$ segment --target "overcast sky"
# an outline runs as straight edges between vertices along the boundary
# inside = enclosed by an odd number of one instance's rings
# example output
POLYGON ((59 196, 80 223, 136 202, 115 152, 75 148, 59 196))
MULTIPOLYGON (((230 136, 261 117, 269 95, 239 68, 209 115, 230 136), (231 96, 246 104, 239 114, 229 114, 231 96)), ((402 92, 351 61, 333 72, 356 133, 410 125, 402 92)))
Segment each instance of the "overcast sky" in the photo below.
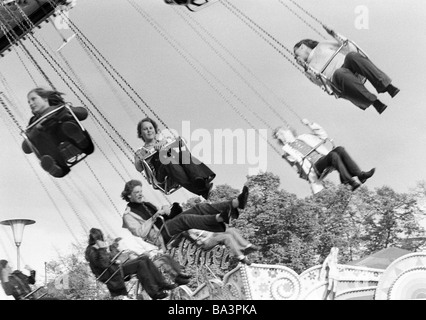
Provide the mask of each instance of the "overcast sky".
MULTIPOLYGON (((310 15, 306 14, 287 0, 229 0, 235 7, 272 36, 272 40, 260 31, 256 32, 229 10, 226 3, 218 2, 194 14, 182 7, 170 6, 159 0, 132 0, 137 9, 126 0, 78 1, 68 16, 82 33, 120 75, 115 80, 90 57, 75 38, 60 51, 65 60, 54 52, 61 44, 61 38, 50 23, 43 23, 34 35, 50 51, 74 82, 80 85, 80 92, 66 76, 64 82, 27 39, 24 43, 56 87, 75 105, 82 105, 74 90, 91 112, 91 118, 83 122, 97 144, 97 150, 83 162, 75 166, 67 177, 56 180, 43 171, 34 155, 25 155, 20 148, 21 138, 18 125, 24 129, 31 115, 25 96, 36 85, 13 50, 0 59, 2 81, 0 88, 15 104, 11 108, 17 123, 2 109, 0 131, 3 149, 1 153, 0 186, 0 219, 29 218, 37 222, 25 229, 21 265, 30 264, 39 272, 38 282, 44 282, 43 265, 59 252, 66 253, 74 239, 87 239, 87 228, 98 227, 115 236, 124 234, 119 213, 125 209, 125 202, 119 198, 125 181, 134 178, 143 180, 147 199, 157 205, 166 204, 166 199, 157 192, 153 192, 133 166, 130 152, 123 142, 135 149, 142 145, 136 134, 136 123, 147 115, 176 130, 187 140, 194 153, 202 158, 216 173, 215 185, 226 183, 240 190, 248 175, 258 169, 270 171, 280 177, 282 188, 301 197, 310 196, 310 187, 280 157, 277 146, 271 138, 271 129, 283 124, 283 120, 301 132, 307 131, 300 122, 301 117, 321 124, 336 144, 344 146, 363 170, 376 167, 376 175, 366 183, 372 189, 387 185, 399 192, 409 192, 418 181, 426 179, 424 163, 426 137, 424 128, 425 74, 426 69, 424 35, 426 28, 426 13, 424 1, 380 0, 301 0, 297 1, 310 15), (380 116, 372 107, 363 112, 347 101, 328 96, 306 78, 291 62, 291 57, 284 48, 291 49, 295 43, 304 38, 322 40, 326 36, 319 21, 353 40, 366 51, 372 60, 391 77, 401 92, 393 100, 387 94, 379 96, 390 107, 380 116), (219 147, 224 129, 239 137, 239 142, 219 147), (295 11, 304 21, 291 12, 285 5, 295 11), (66 69, 69 64, 76 75, 66 69)), ((16 267, 16 251, 9 226, 0 226, 0 258, 9 259, 16 267)), ((17 50, 38 86, 48 84, 21 51, 17 50)), ((192 195, 182 189, 169 197, 169 201, 184 201, 192 195)), ((62 36, 72 36, 72 30, 62 29, 62 36)), ((328 178, 338 183, 337 173, 332 173, 328 178)), ((5 297, 0 289, 0 299, 5 297)))

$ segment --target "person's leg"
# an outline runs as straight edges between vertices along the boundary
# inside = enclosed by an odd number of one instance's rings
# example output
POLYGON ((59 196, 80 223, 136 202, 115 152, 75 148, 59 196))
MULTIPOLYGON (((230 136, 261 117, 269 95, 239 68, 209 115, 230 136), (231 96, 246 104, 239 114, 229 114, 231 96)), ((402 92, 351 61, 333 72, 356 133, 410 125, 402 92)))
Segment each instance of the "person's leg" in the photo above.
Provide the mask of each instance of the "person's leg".
POLYGON ((377 100, 377 96, 368 91, 360 79, 350 70, 342 67, 336 70, 333 75, 332 82, 340 91, 342 98, 348 100, 361 109, 365 110, 377 100))
POLYGON ((230 251, 232 255, 240 259, 244 258, 244 253, 243 255, 242 248, 236 242, 231 234, 224 232, 226 233, 216 234, 214 235, 217 240, 218 243, 221 243, 225 245, 230 251))
POLYGON ((174 218, 165 222, 167 230, 171 237, 189 229, 197 229, 215 232, 221 232, 225 231, 225 227, 224 223, 220 221, 219 215, 208 215, 186 214, 182 214, 174 218))
POLYGON ((382 71, 369 59, 361 54, 355 52, 351 52, 346 55, 343 67, 348 69, 355 73, 359 74, 367 78, 368 81, 374 86, 378 93, 382 93, 386 91, 392 80, 382 71))
POLYGON ((366 172, 362 171, 359 167, 343 147, 338 147, 333 150, 338 153, 349 173, 352 177, 357 176, 359 179, 361 183, 365 183, 367 179, 369 179, 375 172, 375 168, 371 169, 371 170, 366 172))
POLYGON ((346 184, 351 182, 352 176, 348 171, 339 154, 334 151, 338 148, 335 148, 325 156, 319 159, 315 164, 315 165, 319 172, 326 170, 324 169, 331 166, 338 171, 341 183, 346 184))
POLYGON ((226 233, 230 234, 234 239, 237 245, 238 245, 243 249, 248 247, 251 243, 248 241, 243 237, 241 235, 235 228, 227 228, 225 232, 226 233))
POLYGON ((150 259, 145 256, 141 256, 136 259, 126 262, 122 267, 124 276, 129 275, 135 274, 143 287, 146 291, 150 297, 155 297, 161 290, 161 285, 164 278, 157 268, 155 271, 150 270, 149 265, 150 259))
POLYGON ((333 152, 337 153, 342 161, 344 166, 347 170, 349 174, 351 177, 358 176, 360 175, 361 171, 359 167, 343 147, 340 146, 333 149, 333 152))

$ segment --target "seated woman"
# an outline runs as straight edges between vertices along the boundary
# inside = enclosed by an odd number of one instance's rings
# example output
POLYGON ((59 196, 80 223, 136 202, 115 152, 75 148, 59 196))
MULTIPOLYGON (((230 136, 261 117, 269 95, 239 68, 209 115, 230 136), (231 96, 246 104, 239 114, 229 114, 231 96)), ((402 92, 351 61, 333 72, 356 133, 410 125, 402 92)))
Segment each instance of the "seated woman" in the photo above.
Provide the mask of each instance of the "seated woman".
POLYGON ((367 172, 362 171, 349 155, 344 148, 340 146, 335 148, 330 151, 325 147, 324 143, 328 136, 324 129, 317 124, 309 122, 306 118, 301 121, 310 128, 313 133, 296 136, 296 132, 290 128, 285 128, 281 127, 274 130, 273 136, 283 148, 283 158, 292 166, 296 167, 301 178, 307 179, 310 183, 313 194, 317 193, 323 189, 323 185, 320 179, 321 175, 328 167, 332 167, 338 171, 341 183, 350 185, 354 191, 369 179, 375 172, 374 168, 367 172))
MULTIPOLYGON (((29 270, 30 274, 29 276, 26 275, 19 270, 12 271, 11 267, 9 265, 7 260, 0 260, 0 273, 2 286, 6 295, 10 296, 11 295, 17 300, 21 300, 31 292, 30 284, 35 284, 36 271, 31 268, 27 266, 25 268, 29 270)), ((33 297, 28 298, 32 299, 33 297)))
MULTIPOLYGON (((26 133, 31 143, 37 150, 37 155, 40 159, 42 168, 55 177, 63 177, 71 171, 60 149, 60 143, 67 141, 87 155, 93 153, 94 147, 92 142, 87 132, 83 132, 77 122, 68 109, 65 108, 29 129, 26 133)), ((65 101, 63 98, 63 93, 57 91, 39 87, 31 90, 27 96, 29 105, 33 114, 29 122, 29 126, 48 113, 65 105, 65 101)), ((88 111, 83 107, 74 107, 70 106, 71 110, 79 120, 85 120, 88 116, 88 111)), ((29 155, 33 150, 25 139, 22 145, 23 151, 29 155)))
POLYGON ((113 297, 128 294, 125 284, 126 279, 131 275, 135 274, 145 290, 152 299, 165 299, 168 295, 165 290, 175 289, 176 285, 167 283, 162 274, 149 258, 148 256, 140 256, 134 259, 129 260, 121 265, 122 272, 116 272, 120 266, 116 264, 110 264, 114 255, 109 251, 109 244, 104 241, 104 237, 102 231, 95 228, 91 228, 89 236, 88 245, 85 252, 85 258, 89 263, 91 270, 96 277, 100 277, 100 282, 105 282, 109 279, 106 284, 108 289, 113 297), (106 268, 107 272, 103 273, 106 268))
POLYGON ((369 81, 379 93, 388 92, 392 99, 400 90, 391 84, 391 79, 372 62, 365 54, 358 52, 358 48, 351 42, 345 42, 347 39, 326 27, 324 27, 330 35, 334 37, 335 41, 324 41, 320 42, 309 39, 305 39, 298 42, 294 47, 294 54, 298 63, 303 66, 305 70, 305 74, 312 82, 321 87, 330 94, 334 94, 348 100, 361 109, 365 111, 372 103, 377 112, 381 114, 387 107, 379 99, 364 86, 365 78, 369 81))
POLYGON ((168 181, 168 185, 173 185, 173 182, 177 183, 189 191, 195 194, 200 195, 207 199, 213 186, 211 182, 216 176, 206 165, 194 157, 187 150, 182 150, 180 154, 165 152, 160 151, 165 151, 162 147, 174 139, 171 137, 166 137, 159 133, 158 127, 155 121, 149 118, 144 118, 138 124, 137 129, 138 137, 144 141, 144 146, 137 150, 135 156, 135 167, 141 173, 144 169, 141 161, 151 152, 155 150, 159 151, 152 157, 149 164, 153 170, 157 180, 161 183, 165 183, 166 179, 170 179, 173 181, 168 181))
POLYGON ((251 263, 246 256, 248 254, 255 251, 259 250, 259 248, 248 241, 234 228, 227 227, 226 231, 219 233, 215 233, 203 230, 191 229, 187 231, 190 238, 194 241, 202 248, 205 250, 209 250, 213 248, 217 245, 224 245, 230 250, 231 254, 235 257, 241 262, 245 264, 250 265, 251 263))
POLYGON ((121 194, 122 199, 128 203, 125 211, 123 215, 123 228, 127 228, 133 235, 155 244, 166 251, 168 243, 172 237, 190 229, 197 229, 215 232, 224 232, 231 217, 235 219, 239 217, 239 213, 238 209, 244 209, 247 203, 249 191, 247 186, 244 186, 242 192, 237 198, 227 201, 216 203, 211 203, 203 202, 177 215, 171 214, 170 206, 164 206, 159 210, 153 204, 143 201, 143 193, 141 180, 130 180, 125 185, 124 189, 121 194), (162 228, 162 222, 158 218, 160 215, 164 217, 165 228, 162 228), (162 230, 160 235, 160 229, 162 230))
POLYGON ((122 238, 117 238, 110 246, 110 250, 113 255, 115 255, 123 251, 122 256, 124 254, 135 257, 142 255, 147 255, 153 262, 158 268, 162 268, 178 286, 188 284, 190 280, 191 276, 184 273, 181 265, 170 255, 163 252, 157 247, 144 241, 143 239, 139 238, 137 239, 139 240, 137 244, 133 249, 129 249, 125 242, 124 244, 122 238))

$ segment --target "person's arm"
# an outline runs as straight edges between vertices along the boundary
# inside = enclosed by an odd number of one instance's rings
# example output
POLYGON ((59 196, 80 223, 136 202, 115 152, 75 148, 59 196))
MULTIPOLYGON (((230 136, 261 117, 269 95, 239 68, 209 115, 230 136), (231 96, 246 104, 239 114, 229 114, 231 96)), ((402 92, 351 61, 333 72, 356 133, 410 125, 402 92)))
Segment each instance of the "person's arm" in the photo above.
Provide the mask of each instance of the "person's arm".
POLYGON ((30 276, 28 276, 28 283, 31 284, 35 284, 36 271, 31 268, 30 266, 26 265, 24 268, 28 270, 30 272, 30 276))
POLYGON ((310 121, 306 119, 302 119, 302 123, 308 127, 313 133, 315 135, 321 139, 324 140, 328 138, 328 136, 325 130, 318 124, 314 122, 310 122, 310 121))
POLYGON ((145 150, 143 148, 139 148, 135 153, 134 160, 134 164, 137 171, 140 172, 144 171, 144 168, 142 162, 144 158, 145 154, 145 150))
POLYGON ((338 33, 332 29, 324 25, 323 26, 323 27, 329 35, 330 35, 341 45, 346 41, 347 41, 347 45, 344 49, 343 51, 346 52, 360 51, 366 56, 365 52, 352 41, 343 35, 338 33))
POLYGON ((341 44, 345 41, 349 39, 348 38, 338 33, 329 27, 325 25, 323 25, 323 27, 329 35, 333 37, 339 44, 341 44))
POLYGON ((164 213, 166 212, 162 209, 159 210, 150 218, 141 223, 136 219, 129 213, 130 209, 131 208, 127 207, 126 212, 123 216, 123 221, 126 226, 127 229, 135 236, 145 239, 153 226, 153 225, 155 221, 159 215, 164 213))

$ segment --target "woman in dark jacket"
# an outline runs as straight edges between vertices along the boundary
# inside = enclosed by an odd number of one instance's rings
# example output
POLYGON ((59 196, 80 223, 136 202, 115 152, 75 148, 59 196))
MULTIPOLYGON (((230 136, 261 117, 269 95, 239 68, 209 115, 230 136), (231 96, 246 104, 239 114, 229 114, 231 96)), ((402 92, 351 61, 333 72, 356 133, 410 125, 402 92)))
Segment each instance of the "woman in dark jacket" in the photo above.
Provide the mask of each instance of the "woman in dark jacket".
POLYGON ((141 256, 124 263, 121 265, 114 263, 111 264, 112 256, 108 249, 109 245, 104 240, 102 231, 93 227, 90 231, 88 246, 85 253, 85 257, 89 264, 94 276, 99 277, 107 268, 107 270, 98 280, 106 284, 108 289, 113 297, 121 295, 127 295, 128 293, 124 282, 129 279, 131 275, 135 274, 149 296, 153 299, 163 299, 169 295, 163 290, 170 290, 177 286, 173 284, 168 284, 160 271, 147 256, 141 256), (120 268, 119 272, 115 272, 120 268))

